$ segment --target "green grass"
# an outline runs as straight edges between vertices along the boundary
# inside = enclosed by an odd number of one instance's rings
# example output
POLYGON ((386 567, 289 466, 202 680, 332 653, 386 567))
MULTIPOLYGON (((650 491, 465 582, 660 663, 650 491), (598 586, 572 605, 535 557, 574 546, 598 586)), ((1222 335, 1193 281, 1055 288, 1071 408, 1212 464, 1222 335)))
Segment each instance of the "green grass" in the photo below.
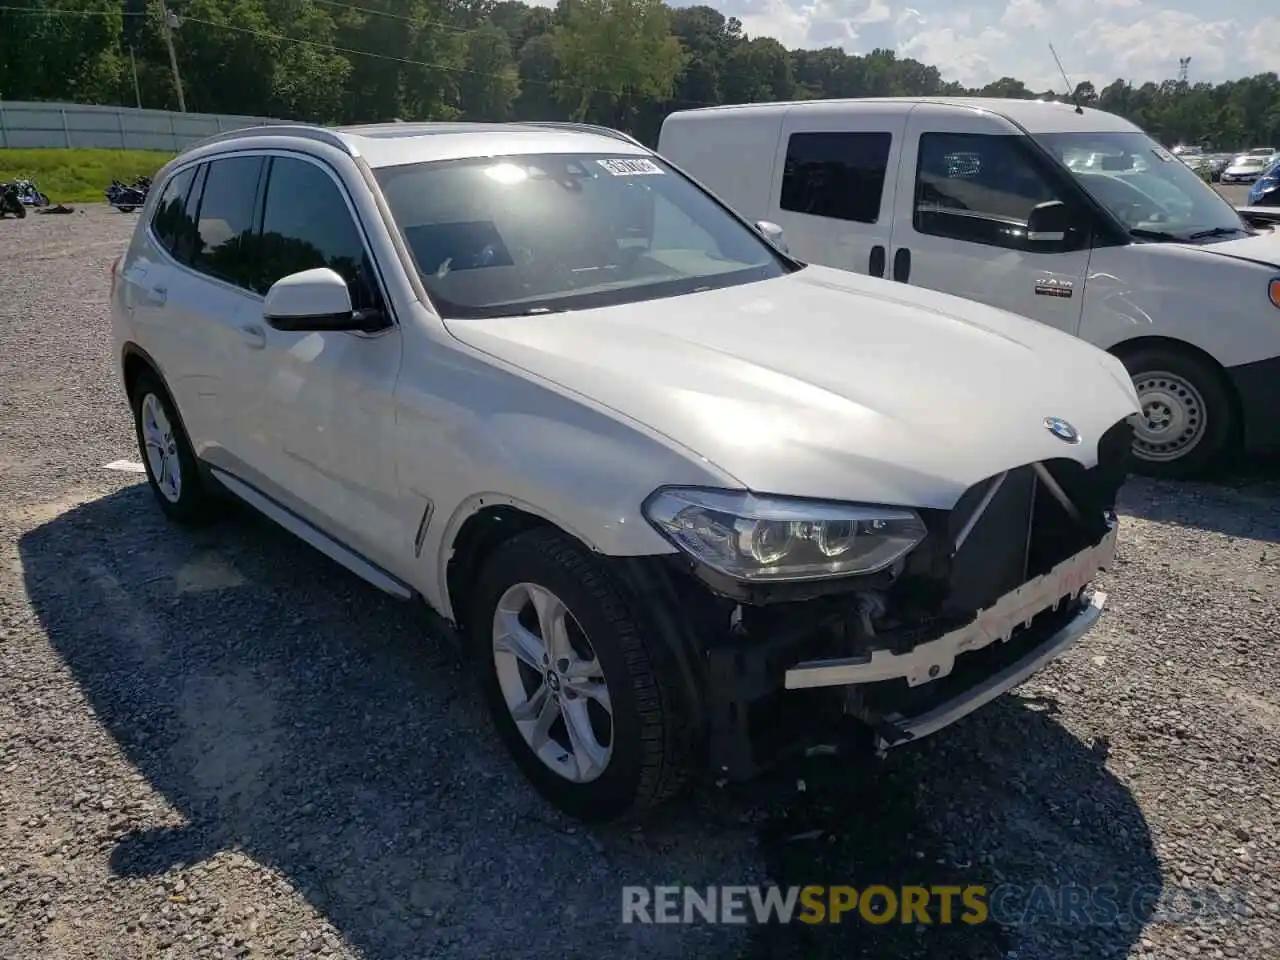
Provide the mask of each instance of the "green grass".
POLYGON ((91 149, 0 149, 0 181, 21 177, 31 178, 53 203, 103 202, 103 192, 114 177, 126 182, 140 175, 153 175, 174 154, 154 151, 91 149))

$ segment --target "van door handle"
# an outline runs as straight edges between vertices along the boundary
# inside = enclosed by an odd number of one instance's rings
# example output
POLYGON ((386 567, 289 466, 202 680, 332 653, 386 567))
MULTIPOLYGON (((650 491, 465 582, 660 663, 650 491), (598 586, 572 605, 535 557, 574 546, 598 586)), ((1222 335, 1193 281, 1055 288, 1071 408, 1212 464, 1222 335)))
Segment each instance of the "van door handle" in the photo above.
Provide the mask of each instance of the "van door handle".
POLYGON ((144 295, 144 300, 148 305, 159 306, 163 306, 167 300, 167 288, 163 286, 154 286, 147 289, 144 295))
POLYGON ((266 336, 265 332, 261 326, 254 324, 244 324, 239 329, 241 336, 247 346, 252 349, 263 349, 266 345, 266 336))
POLYGON ((899 248, 894 255, 893 266, 893 280, 904 283, 908 282, 910 272, 911 260, 911 255, 909 249, 905 248, 899 248))
POLYGON ((869 272, 870 276, 884 278, 886 263, 886 254, 885 247, 881 245, 875 245, 871 247, 869 258, 869 272))

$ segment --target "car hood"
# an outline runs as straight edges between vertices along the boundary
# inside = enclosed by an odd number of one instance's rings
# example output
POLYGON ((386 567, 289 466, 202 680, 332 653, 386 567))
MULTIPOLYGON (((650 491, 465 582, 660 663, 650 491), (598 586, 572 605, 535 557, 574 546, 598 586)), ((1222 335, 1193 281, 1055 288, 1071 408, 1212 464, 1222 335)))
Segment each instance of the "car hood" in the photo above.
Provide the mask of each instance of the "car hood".
POLYGON ((1258 234, 1237 239, 1217 242, 1198 248, 1206 252, 1264 264, 1280 269, 1280 230, 1273 229, 1262 229, 1258 234))
POLYGON ((957 297, 811 265, 786 277, 666 299, 549 315, 448 321, 452 335, 469 345, 641 422, 756 492, 949 509, 972 484, 1008 468, 1049 458, 1068 457, 1090 466, 1096 462, 1098 437, 1118 421, 1137 412, 1136 396, 1120 361, 1089 344, 1040 324, 957 297), (1058 439, 1044 425, 1047 417, 1061 417, 1077 428, 1084 440, 1075 446, 1058 439))

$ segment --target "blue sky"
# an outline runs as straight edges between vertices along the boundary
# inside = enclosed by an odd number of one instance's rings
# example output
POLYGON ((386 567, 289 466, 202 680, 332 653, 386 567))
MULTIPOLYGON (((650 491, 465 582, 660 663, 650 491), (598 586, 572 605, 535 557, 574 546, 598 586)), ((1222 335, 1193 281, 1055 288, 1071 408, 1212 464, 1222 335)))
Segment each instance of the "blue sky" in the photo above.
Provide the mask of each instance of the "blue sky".
POLYGON ((1088 79, 1100 87, 1119 76, 1138 81, 1161 80, 1177 74, 1179 57, 1191 57, 1191 81, 1218 81, 1270 70, 1280 72, 1280 4, 1269 0, 966 0, 960 4, 948 0, 714 0, 709 4, 727 15, 740 17, 749 36, 773 36, 789 47, 841 46, 852 54, 883 46, 939 67, 945 76, 975 87, 1003 76, 1017 76, 1034 89, 1062 89, 1047 43, 1053 42, 1073 83, 1088 79))

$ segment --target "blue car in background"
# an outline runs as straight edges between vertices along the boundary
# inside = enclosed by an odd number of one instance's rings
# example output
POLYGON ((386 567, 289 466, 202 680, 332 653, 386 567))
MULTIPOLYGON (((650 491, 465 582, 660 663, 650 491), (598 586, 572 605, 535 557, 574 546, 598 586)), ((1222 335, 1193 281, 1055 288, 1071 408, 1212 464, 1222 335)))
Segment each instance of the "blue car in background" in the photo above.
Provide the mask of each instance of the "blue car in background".
POLYGON ((1275 206, 1280 207, 1280 159, 1271 164, 1255 182, 1250 189, 1247 199, 1247 206, 1275 206))

